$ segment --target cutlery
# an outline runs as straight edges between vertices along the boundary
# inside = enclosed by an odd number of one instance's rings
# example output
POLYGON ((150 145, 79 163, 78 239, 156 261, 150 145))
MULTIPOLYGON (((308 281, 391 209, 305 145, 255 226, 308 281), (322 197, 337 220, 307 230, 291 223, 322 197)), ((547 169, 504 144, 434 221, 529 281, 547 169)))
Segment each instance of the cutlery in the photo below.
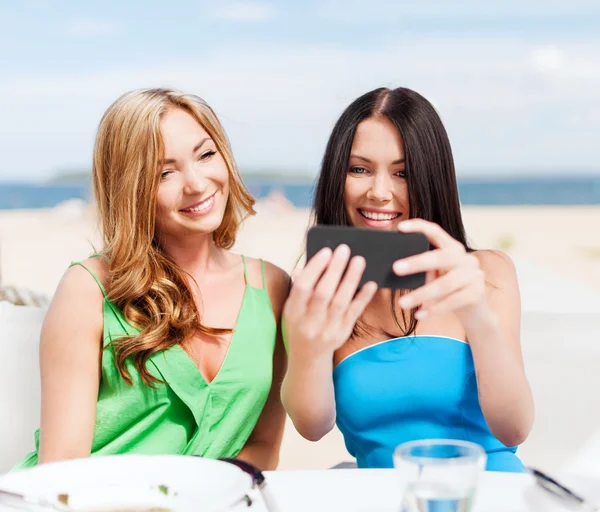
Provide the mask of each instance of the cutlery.
POLYGON ((552 494, 578 505, 582 511, 584 510, 590 512, 600 512, 600 508, 599 508, 572 490, 538 469, 534 468, 528 468, 530 472, 535 478, 537 484, 552 494))

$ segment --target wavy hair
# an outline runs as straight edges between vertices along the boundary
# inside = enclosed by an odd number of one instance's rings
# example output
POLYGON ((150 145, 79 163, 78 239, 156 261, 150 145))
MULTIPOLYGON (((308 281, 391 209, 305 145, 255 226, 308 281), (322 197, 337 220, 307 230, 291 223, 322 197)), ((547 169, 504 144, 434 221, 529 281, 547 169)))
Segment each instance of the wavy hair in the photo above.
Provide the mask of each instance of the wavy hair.
POLYGON ((196 96, 169 89, 141 89, 126 93, 112 104, 101 119, 96 137, 93 158, 93 188, 103 236, 103 254, 109 265, 107 288, 108 297, 123 313, 127 321, 141 332, 112 341, 117 368, 127 383, 133 383, 125 362, 131 360, 146 385, 159 381, 147 370, 146 363, 152 354, 182 343, 193 335, 201 333, 215 335, 227 333, 232 330, 203 326, 189 283, 189 277, 160 247, 156 239, 157 192, 160 180, 159 163, 164 157, 164 147, 159 126, 165 113, 174 108, 187 112, 204 128, 214 142, 228 169, 230 190, 222 223, 212 236, 217 247, 228 249, 233 245, 239 225, 248 216, 254 214, 254 200, 244 186, 234 161, 227 137, 215 113, 205 101, 196 96))

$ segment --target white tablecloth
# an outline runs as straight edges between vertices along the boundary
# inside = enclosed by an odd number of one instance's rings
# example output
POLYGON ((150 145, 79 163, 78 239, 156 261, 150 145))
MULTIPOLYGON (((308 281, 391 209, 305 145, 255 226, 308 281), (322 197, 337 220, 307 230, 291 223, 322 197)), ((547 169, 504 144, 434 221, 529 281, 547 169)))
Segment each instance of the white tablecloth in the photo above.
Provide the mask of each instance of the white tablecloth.
MULTIPOLYGON (((278 471, 265 473, 270 491, 280 507, 281 512, 331 512, 335 511, 354 512, 398 512, 400 499, 398 478, 393 469, 339 469, 322 471, 278 471)), ((504 473, 486 472, 482 475, 473 512, 562 512, 571 509, 535 485, 533 478, 528 475, 504 473)), ((600 481, 595 481, 565 476, 561 476, 561 480, 586 496, 594 499, 600 505, 600 481)), ((264 512, 264 507, 259 503, 255 503, 254 512, 264 512)))

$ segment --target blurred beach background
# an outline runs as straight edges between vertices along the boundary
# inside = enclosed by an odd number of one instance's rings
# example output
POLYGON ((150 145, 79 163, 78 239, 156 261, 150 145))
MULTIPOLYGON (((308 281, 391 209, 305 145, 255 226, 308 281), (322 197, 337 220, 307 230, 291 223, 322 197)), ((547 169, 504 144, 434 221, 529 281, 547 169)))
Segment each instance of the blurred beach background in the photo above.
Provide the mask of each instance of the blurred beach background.
MULTIPOLYGON (((600 4, 592 1, 548 2, 537 0, 508 1, 495 5, 468 1, 370 2, 331 0, 298 4, 279 2, 175 2, 167 7, 157 2, 63 2, 60 13, 49 4, 27 0, 0 4, 0 47, 12 49, 1 54, 0 113, 0 285, 8 294, 51 296, 70 261, 83 259, 100 246, 89 176, 95 130, 103 112, 119 94, 137 87, 174 87, 203 96, 222 119, 244 180, 257 199, 257 214, 244 223, 234 250, 269 260, 291 273, 303 247, 314 181, 330 130, 345 106, 360 94, 378 86, 414 88, 433 102, 443 118, 453 146, 466 227, 473 247, 505 250, 514 259, 520 279, 523 308, 523 350, 538 409, 534 432, 519 452, 526 463, 552 469, 575 463, 596 442, 600 429, 600 148, 600 4)), ((285 433, 281 469, 323 468, 350 459, 337 429, 316 444, 300 439, 290 422, 285 433)))

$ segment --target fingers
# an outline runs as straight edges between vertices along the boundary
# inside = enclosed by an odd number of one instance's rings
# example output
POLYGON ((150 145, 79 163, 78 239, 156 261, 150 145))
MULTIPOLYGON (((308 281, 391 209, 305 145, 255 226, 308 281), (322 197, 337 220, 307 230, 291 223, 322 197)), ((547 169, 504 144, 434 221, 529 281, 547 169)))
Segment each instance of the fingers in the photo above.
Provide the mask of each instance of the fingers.
POLYGON ((352 259, 348 267, 346 274, 339 286, 330 304, 330 311, 333 316, 342 316, 346 311, 348 307, 355 295, 367 263, 363 257, 357 256, 352 259))
POLYGON ((310 284, 313 288, 324 270, 327 266, 332 256, 332 249, 325 247, 316 253, 311 259, 307 261, 303 268, 296 272, 294 276, 294 282, 310 284))
POLYGON ((411 309, 423 305, 427 302, 435 302, 448 296, 467 286, 477 277, 472 269, 468 267, 460 267, 429 283, 401 297, 398 302, 403 309, 411 309))
POLYGON ((309 310, 315 310, 319 312, 326 311, 340 283, 343 274, 347 267, 350 256, 350 250, 347 245, 343 244, 338 246, 335 250, 327 268, 318 282, 310 299, 308 306, 309 310))
POLYGON ((413 232, 421 232, 426 236, 433 245, 441 249, 447 249, 455 247, 457 245, 463 247, 461 243, 456 240, 440 227, 438 224, 420 219, 409 219, 398 224, 398 230, 406 233, 413 232))
POLYGON ((298 273, 289 297, 284 306, 283 315, 288 344, 303 348, 301 350, 315 351, 320 353, 335 350, 345 343, 351 334, 356 322, 377 291, 377 285, 369 282, 356 293, 366 265, 364 257, 355 257, 350 260, 350 248, 344 244, 327 256, 316 255, 313 259, 319 257, 318 261, 311 260, 304 269, 298 273))
POLYGON ((472 284, 430 305, 425 309, 420 310, 415 313, 415 317, 418 319, 422 319, 434 315, 447 314, 476 303, 484 293, 481 289, 477 282, 472 284))
POLYGON ((315 286, 330 262, 333 255, 331 249, 325 248, 314 255, 300 271, 296 273, 286 305, 287 311, 305 311, 308 303, 312 295, 315 286))
POLYGON ((446 270, 454 267, 461 263, 462 259, 466 254, 464 248, 459 244, 460 248, 455 248, 448 250, 435 250, 426 252, 418 255, 412 256, 398 260, 393 264, 393 270, 395 274, 400 276, 413 274, 421 272, 426 272, 432 270, 446 270))
POLYGON ((377 291, 377 284, 373 282, 367 282, 356 295, 356 297, 352 300, 343 317, 342 322, 343 326, 351 331, 354 326, 363 313, 365 309, 371 301, 377 291))
POLYGON ((434 314, 446 313, 476 302, 485 296, 485 275, 479 264, 479 260, 474 255, 470 254, 463 257, 459 266, 436 279, 433 271, 427 272, 428 278, 425 285, 400 298, 399 303, 403 309, 411 309, 419 307, 422 308, 415 313, 415 318, 422 319, 429 315, 434 314))
POLYGON ((421 272, 427 272, 433 270, 448 270, 461 264, 462 260, 466 254, 465 247, 447 233, 437 224, 421 219, 412 219, 399 224, 398 229, 403 232, 420 232, 424 234, 434 246, 438 247, 438 249, 421 254, 401 259, 394 262, 393 270, 396 275, 409 275, 421 272))

